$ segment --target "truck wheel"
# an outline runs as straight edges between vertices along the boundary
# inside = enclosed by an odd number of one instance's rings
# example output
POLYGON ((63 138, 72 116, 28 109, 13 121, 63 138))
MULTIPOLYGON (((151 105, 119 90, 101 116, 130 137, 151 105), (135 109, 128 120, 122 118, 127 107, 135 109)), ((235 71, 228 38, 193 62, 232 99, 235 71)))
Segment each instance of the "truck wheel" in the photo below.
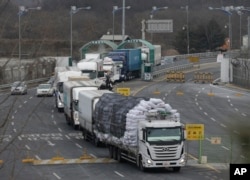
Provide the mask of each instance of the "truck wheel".
POLYGON ((93 142, 94 140, 94 144, 97 148, 98 147, 100 146, 100 142, 98 138, 96 137, 94 137, 93 142))
POLYGON ((113 158, 113 147, 111 146, 109 146, 109 158, 113 158))
POLYGON ((179 172, 181 168, 182 167, 173 167, 173 171, 175 172, 179 172))
POLYGON ((117 151, 117 158, 118 162, 123 162, 122 156, 121 153, 121 149, 118 148, 117 151))
POLYGON ((117 148, 115 147, 113 147, 113 159, 116 160, 117 160, 117 148))
POLYGON ((140 156, 139 161, 139 169, 143 172, 147 171, 146 170, 146 169, 143 165, 142 158, 140 156))

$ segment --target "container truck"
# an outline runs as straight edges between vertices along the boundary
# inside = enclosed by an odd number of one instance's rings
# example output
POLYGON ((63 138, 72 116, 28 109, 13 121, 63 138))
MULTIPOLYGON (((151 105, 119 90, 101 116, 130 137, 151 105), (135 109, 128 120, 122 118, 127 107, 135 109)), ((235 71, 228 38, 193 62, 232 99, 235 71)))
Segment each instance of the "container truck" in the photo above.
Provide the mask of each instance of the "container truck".
POLYGON ((142 60, 141 59, 141 49, 117 49, 108 53, 107 56, 108 57, 112 59, 114 61, 122 62, 122 66, 121 71, 120 81, 126 81, 135 78, 140 77, 142 60))
POLYGON ((63 83, 69 80, 69 77, 80 77, 82 72, 75 68, 73 69, 65 69, 65 67, 63 71, 59 71, 55 74, 54 87, 55 101, 55 105, 58 110, 58 112, 63 112, 64 108, 63 97, 63 83))
POLYGON ((121 70, 123 66, 123 62, 121 61, 114 61, 110 58, 109 57, 105 57, 103 60, 103 68, 106 73, 110 73, 110 77, 112 82, 115 83, 120 81, 121 77, 121 70))
MULTIPOLYGON (((180 121, 180 114, 168 104, 164 103, 161 99, 123 96, 115 93, 105 93, 99 95, 98 102, 90 98, 90 92, 87 94, 84 93, 84 96, 89 98, 89 103, 81 103, 81 98, 79 97, 79 108, 80 114, 87 113, 89 117, 88 119, 88 124, 92 127, 88 129, 89 134, 102 143, 106 144, 109 149, 109 156, 114 159, 120 162, 124 160, 134 163, 143 171, 150 168, 171 168, 175 171, 179 171, 186 163, 185 140, 185 134, 184 125, 180 121)), ((87 124, 87 121, 82 120, 80 119, 80 124, 87 124)), ((86 131, 83 131, 83 134, 86 138, 86 131)), ((79 96, 83 95, 81 92, 79 96)))
POLYGON ((101 84, 101 89, 105 89, 106 88, 105 75, 103 67, 103 60, 101 59, 96 59, 93 58, 89 59, 84 59, 80 60, 77 64, 77 66, 81 71, 83 76, 90 79, 95 79, 99 81, 102 85, 101 84))
POLYGON ((68 125, 71 125, 75 128, 73 129, 78 129, 79 125, 78 114, 78 112, 73 110, 76 109, 72 107, 78 107, 78 102, 79 92, 82 91, 92 90, 96 90, 99 88, 100 84, 98 84, 93 80, 88 80, 84 81, 70 81, 64 82, 63 86, 64 108, 64 113, 66 121, 68 125))
POLYGON ((113 93, 112 91, 104 90, 94 90, 90 91, 80 91, 79 94, 79 99, 78 106, 75 106, 73 107, 76 113, 78 110, 78 117, 80 124, 80 128, 82 131, 84 139, 92 142, 97 146, 99 145, 99 140, 95 134, 94 131, 94 125, 95 127, 93 116, 95 110, 95 106, 101 96, 105 93, 113 93))

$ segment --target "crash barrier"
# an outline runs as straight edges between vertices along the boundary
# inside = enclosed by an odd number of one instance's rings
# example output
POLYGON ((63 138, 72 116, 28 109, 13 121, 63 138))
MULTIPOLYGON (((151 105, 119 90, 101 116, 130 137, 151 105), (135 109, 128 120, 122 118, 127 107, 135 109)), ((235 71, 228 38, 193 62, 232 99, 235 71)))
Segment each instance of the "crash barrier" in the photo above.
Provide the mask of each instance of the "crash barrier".
POLYGON ((213 73, 201 72, 195 72, 194 77, 194 81, 195 83, 199 82, 202 83, 212 83, 213 81, 213 73))
POLYGON ((168 71, 166 74, 166 81, 169 82, 169 81, 172 82, 185 82, 185 74, 181 71, 168 71))
POLYGON ((166 72, 174 70, 172 71, 181 71, 193 68, 193 63, 187 63, 189 64, 180 65, 176 66, 163 69, 159 70, 156 70, 151 73, 152 78, 155 78, 160 77, 166 75, 166 72))

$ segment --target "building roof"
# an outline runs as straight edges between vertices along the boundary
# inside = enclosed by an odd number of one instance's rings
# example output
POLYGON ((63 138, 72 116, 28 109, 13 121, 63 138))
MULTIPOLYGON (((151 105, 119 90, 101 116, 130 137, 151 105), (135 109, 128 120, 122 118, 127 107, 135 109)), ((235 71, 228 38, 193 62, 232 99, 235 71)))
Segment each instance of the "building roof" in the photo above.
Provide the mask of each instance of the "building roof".
MULTIPOLYGON (((103 37, 99 38, 102 40, 106 40, 113 41, 113 37, 114 39, 114 41, 122 41, 123 36, 121 35, 113 35, 115 36, 111 35, 105 35, 107 34, 101 36, 103 37)), ((128 40, 131 38, 127 35, 124 35, 124 40, 128 40)))

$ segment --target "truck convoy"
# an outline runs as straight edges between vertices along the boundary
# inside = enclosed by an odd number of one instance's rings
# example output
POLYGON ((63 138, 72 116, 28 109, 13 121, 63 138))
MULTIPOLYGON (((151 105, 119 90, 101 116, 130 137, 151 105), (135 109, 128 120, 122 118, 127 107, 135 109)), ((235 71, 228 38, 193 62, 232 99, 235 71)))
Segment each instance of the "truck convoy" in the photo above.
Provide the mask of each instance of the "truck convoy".
POLYGON ((120 81, 125 81, 138 77, 140 77, 141 69, 141 62, 142 64, 141 55, 141 49, 117 49, 108 53, 106 57, 108 57, 112 59, 113 61, 118 62, 122 62, 121 73, 120 77, 120 81))
POLYGON ((100 88, 100 84, 98 84, 93 80, 88 80, 84 81, 67 81, 63 83, 63 92, 64 102, 63 100, 64 106, 64 113, 66 121, 68 125, 71 125, 75 128, 73 129, 78 129, 79 125, 78 114, 77 108, 75 107, 78 107, 78 100, 79 92, 81 91, 92 90, 96 90, 100 88))
POLYGON ((129 97, 114 93, 107 93, 102 90, 96 90, 94 91, 81 91, 79 94, 79 118, 80 124, 83 134, 85 140, 90 140, 97 145, 101 142, 108 145, 110 157, 121 162, 121 161, 126 160, 134 163, 143 171, 149 168, 159 168, 166 167, 173 168, 174 171, 178 171, 186 164, 185 141, 185 133, 184 126, 180 121, 180 116, 177 110, 171 108, 170 104, 165 104, 161 99, 137 97, 129 97))

